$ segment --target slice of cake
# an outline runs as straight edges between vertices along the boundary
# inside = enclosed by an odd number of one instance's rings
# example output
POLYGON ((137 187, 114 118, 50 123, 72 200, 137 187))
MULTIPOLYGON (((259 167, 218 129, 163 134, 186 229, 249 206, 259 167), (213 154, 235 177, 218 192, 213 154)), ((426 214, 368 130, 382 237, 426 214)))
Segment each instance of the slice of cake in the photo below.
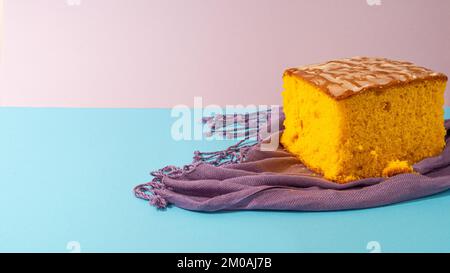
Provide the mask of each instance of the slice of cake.
POLYGON ((310 169, 321 174, 327 179, 341 183, 363 178, 387 176, 412 171, 411 165, 425 158, 439 154, 445 145, 444 110, 444 92, 447 80, 447 76, 413 64, 409 62, 389 60, 384 58, 356 57, 331 61, 321 64, 310 65, 286 70, 283 77, 284 81, 283 102, 286 119, 284 123, 285 127, 281 142, 288 151, 295 155, 310 169))

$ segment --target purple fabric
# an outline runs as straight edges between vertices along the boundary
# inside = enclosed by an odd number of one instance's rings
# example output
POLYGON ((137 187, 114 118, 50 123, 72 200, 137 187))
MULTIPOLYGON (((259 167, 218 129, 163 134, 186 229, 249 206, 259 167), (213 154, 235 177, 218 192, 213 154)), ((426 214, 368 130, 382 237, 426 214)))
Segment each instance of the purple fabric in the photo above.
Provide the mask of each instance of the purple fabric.
POLYGON ((276 151, 260 151, 259 144, 247 150, 244 162, 235 164, 227 164, 219 166, 198 162, 181 169, 171 166, 153 173, 154 181, 135 187, 135 195, 140 198, 149 200, 152 205, 163 208, 170 204, 189 210, 200 211, 245 210, 282 210, 305 211, 325 211, 368 208, 391 204, 423 197, 445 191, 450 188, 450 119, 445 122, 447 130, 446 147, 442 154, 436 157, 426 159, 414 165, 417 174, 402 174, 389 178, 370 178, 356 181, 346 184, 338 184, 330 182, 311 172, 299 161, 281 148, 276 151))

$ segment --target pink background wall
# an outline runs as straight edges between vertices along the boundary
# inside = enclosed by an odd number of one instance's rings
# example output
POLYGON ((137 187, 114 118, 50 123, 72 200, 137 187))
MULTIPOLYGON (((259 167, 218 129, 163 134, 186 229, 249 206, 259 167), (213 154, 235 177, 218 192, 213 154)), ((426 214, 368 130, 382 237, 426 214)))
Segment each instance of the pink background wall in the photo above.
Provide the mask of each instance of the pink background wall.
MULTIPOLYGON (((369 6, 365 0, 112 0, 4 0, 3 42, 0 70, 0 105, 7 106, 109 107, 170 107, 176 104, 193 104, 193 96, 203 96, 205 104, 280 104, 281 74, 285 68, 340 57, 359 55, 375 55, 410 60, 450 75, 450 0, 382 0, 381 6, 369 6), (78 1, 81 5, 69 5, 78 1)), ((447 92, 447 103, 450 102, 450 92, 447 92)))

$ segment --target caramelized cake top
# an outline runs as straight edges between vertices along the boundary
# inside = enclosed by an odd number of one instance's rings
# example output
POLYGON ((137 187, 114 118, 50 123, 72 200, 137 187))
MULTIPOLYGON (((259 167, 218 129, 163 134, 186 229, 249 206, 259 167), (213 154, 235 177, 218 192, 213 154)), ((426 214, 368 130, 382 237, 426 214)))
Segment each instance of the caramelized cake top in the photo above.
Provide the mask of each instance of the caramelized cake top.
POLYGON ((447 76, 442 73, 436 72, 426 68, 418 66, 410 62, 404 61, 397 61, 384 58, 370 57, 355 57, 330 61, 322 63, 287 69, 284 74, 290 75, 294 75, 314 85, 327 93, 336 99, 343 99, 360 92, 372 89, 407 83, 418 80, 433 79, 438 79, 447 80, 447 76))

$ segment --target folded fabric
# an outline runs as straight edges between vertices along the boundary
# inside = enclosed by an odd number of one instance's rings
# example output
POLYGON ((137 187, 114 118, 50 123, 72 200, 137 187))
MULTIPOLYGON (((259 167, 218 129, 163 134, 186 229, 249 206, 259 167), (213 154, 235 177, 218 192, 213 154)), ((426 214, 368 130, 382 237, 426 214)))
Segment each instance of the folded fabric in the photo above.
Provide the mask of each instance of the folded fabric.
MULTIPOLYGON (((159 208, 164 208, 171 204, 181 208, 197 211, 254 210, 326 211, 367 208, 387 205, 431 195, 450 189, 450 120, 446 120, 445 125, 447 132, 445 149, 439 156, 428 158, 414 165, 415 173, 397 175, 389 178, 380 177, 364 179, 345 184, 337 184, 326 180, 306 168, 300 161, 280 147, 275 151, 263 151, 259 148, 264 142, 253 144, 246 144, 245 139, 223 151, 212 153, 204 153, 196 152, 193 163, 180 168, 169 166, 152 173, 154 177, 152 181, 135 187, 134 192, 136 197, 147 200, 153 205, 159 208)), ((281 114, 272 118, 281 125, 285 116, 281 114)), ((244 120, 246 125, 251 117, 247 115, 244 120)), ((281 130, 273 134, 282 134, 281 130)), ((210 119, 205 122, 214 123, 210 119)))

